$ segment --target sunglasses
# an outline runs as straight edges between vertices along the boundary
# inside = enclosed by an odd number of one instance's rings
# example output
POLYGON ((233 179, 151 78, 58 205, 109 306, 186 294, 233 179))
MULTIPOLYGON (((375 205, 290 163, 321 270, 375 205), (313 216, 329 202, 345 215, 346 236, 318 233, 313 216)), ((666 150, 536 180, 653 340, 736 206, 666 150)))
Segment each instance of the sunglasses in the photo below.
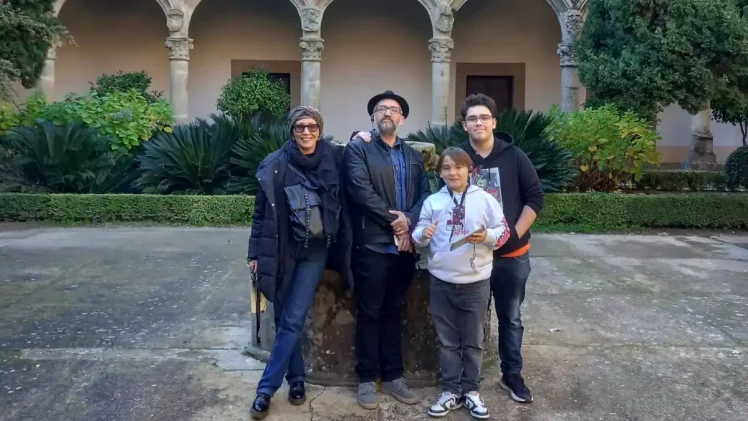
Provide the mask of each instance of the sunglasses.
POLYGON ((305 129, 308 129, 310 133, 315 133, 319 131, 319 125, 317 124, 312 124, 306 125, 298 124, 293 126, 294 132, 299 134, 303 133, 305 129))

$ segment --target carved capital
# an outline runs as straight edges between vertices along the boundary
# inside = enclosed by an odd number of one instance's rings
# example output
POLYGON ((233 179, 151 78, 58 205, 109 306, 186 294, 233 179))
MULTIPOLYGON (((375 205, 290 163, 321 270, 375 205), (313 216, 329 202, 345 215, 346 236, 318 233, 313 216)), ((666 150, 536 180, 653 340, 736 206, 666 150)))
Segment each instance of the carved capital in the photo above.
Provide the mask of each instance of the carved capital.
POLYGON ((168 11, 167 16, 167 26, 170 32, 174 33, 179 31, 183 28, 184 22, 184 14, 181 10, 172 8, 168 11))
POLYGON ((169 49, 169 60, 190 60, 190 50, 193 49, 193 40, 189 38, 185 37, 168 37, 164 45, 169 49))
POLYGON ((581 33, 584 22, 584 19, 581 11, 577 9, 570 9, 566 12, 567 16, 565 27, 570 39, 577 39, 581 33))
POLYGON ((569 43, 562 43, 558 45, 557 53, 560 58, 560 65, 563 67, 575 67, 578 65, 576 52, 573 44, 569 43))
POLYGON ((321 61, 322 52, 324 48, 324 41, 320 38, 301 38, 299 45, 302 51, 302 61, 321 61))
POLYGON ((454 14, 450 11, 442 11, 436 19, 435 18, 434 26, 437 30, 443 33, 450 33, 452 30, 454 22, 454 14))
POLYGON ((302 22, 302 30, 306 32, 318 32, 321 27, 321 23, 322 11, 315 7, 305 7, 300 9, 300 15, 302 22))
POLYGON ((432 38, 429 42, 429 48, 432 55, 431 62, 440 62, 447 63, 451 61, 451 52, 454 47, 454 43, 452 39, 448 38, 432 38))

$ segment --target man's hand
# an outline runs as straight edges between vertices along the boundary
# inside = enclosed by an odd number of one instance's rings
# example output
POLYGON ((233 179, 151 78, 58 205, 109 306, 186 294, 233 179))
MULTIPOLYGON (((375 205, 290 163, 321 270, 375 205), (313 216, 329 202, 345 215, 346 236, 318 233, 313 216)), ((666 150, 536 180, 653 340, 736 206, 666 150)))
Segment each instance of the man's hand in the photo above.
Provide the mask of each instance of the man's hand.
POLYGON ((251 271, 256 272, 257 270, 257 260, 251 260, 248 264, 249 267, 251 271))
POLYGON ((422 234, 423 238, 427 240, 431 239, 434 235, 438 225, 438 219, 437 221, 430 225, 425 228, 424 229, 422 234))
POLYGON ((392 214, 397 215, 397 219, 391 223, 395 233, 397 235, 407 234, 409 232, 409 228, 407 219, 403 212, 392 210, 388 211, 392 214))
POLYGON ((482 243, 486 240, 487 236, 487 231, 484 225, 482 227, 482 231, 471 234, 468 239, 468 243, 473 244, 478 244, 482 243))
POLYGON ((361 138, 364 142, 368 142, 367 143, 371 141, 371 134, 370 132, 366 132, 360 131, 353 137, 357 137, 361 138))
POLYGON ((399 244, 398 245, 398 251, 403 251, 412 252, 413 248, 412 241, 410 236, 408 232, 404 233, 406 234, 398 235, 399 244))

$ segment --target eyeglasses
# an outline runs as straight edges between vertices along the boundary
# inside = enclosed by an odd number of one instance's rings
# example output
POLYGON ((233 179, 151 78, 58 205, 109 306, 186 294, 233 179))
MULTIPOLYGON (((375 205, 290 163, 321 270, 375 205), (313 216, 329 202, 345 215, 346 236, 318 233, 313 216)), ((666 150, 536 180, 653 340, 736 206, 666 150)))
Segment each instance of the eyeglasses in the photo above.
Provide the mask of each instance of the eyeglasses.
POLYGON ((465 118, 466 123, 475 124, 479 119, 482 123, 486 124, 492 120, 494 118, 490 115, 486 114, 481 114, 483 115, 477 116, 472 115, 465 118))
POLYGON ((306 129, 308 129, 310 133, 315 133, 319 131, 319 125, 317 124, 310 124, 308 125, 298 124, 293 126, 294 132, 299 134, 303 133, 306 129))
POLYGON ((388 110, 390 111, 392 115, 400 115, 402 112, 401 108, 400 108, 396 106, 377 106, 374 111, 377 113, 381 114, 385 114, 388 110))

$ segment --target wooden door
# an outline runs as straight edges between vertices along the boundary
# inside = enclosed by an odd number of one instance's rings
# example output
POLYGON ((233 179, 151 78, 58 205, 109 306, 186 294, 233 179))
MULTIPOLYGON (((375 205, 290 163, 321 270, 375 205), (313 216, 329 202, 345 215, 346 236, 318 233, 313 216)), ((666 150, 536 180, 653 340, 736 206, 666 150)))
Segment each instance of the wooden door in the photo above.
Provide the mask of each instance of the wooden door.
POLYGON ((478 93, 482 93, 494 99, 497 105, 499 113, 508 108, 513 108, 513 76, 466 76, 466 96, 478 93))

